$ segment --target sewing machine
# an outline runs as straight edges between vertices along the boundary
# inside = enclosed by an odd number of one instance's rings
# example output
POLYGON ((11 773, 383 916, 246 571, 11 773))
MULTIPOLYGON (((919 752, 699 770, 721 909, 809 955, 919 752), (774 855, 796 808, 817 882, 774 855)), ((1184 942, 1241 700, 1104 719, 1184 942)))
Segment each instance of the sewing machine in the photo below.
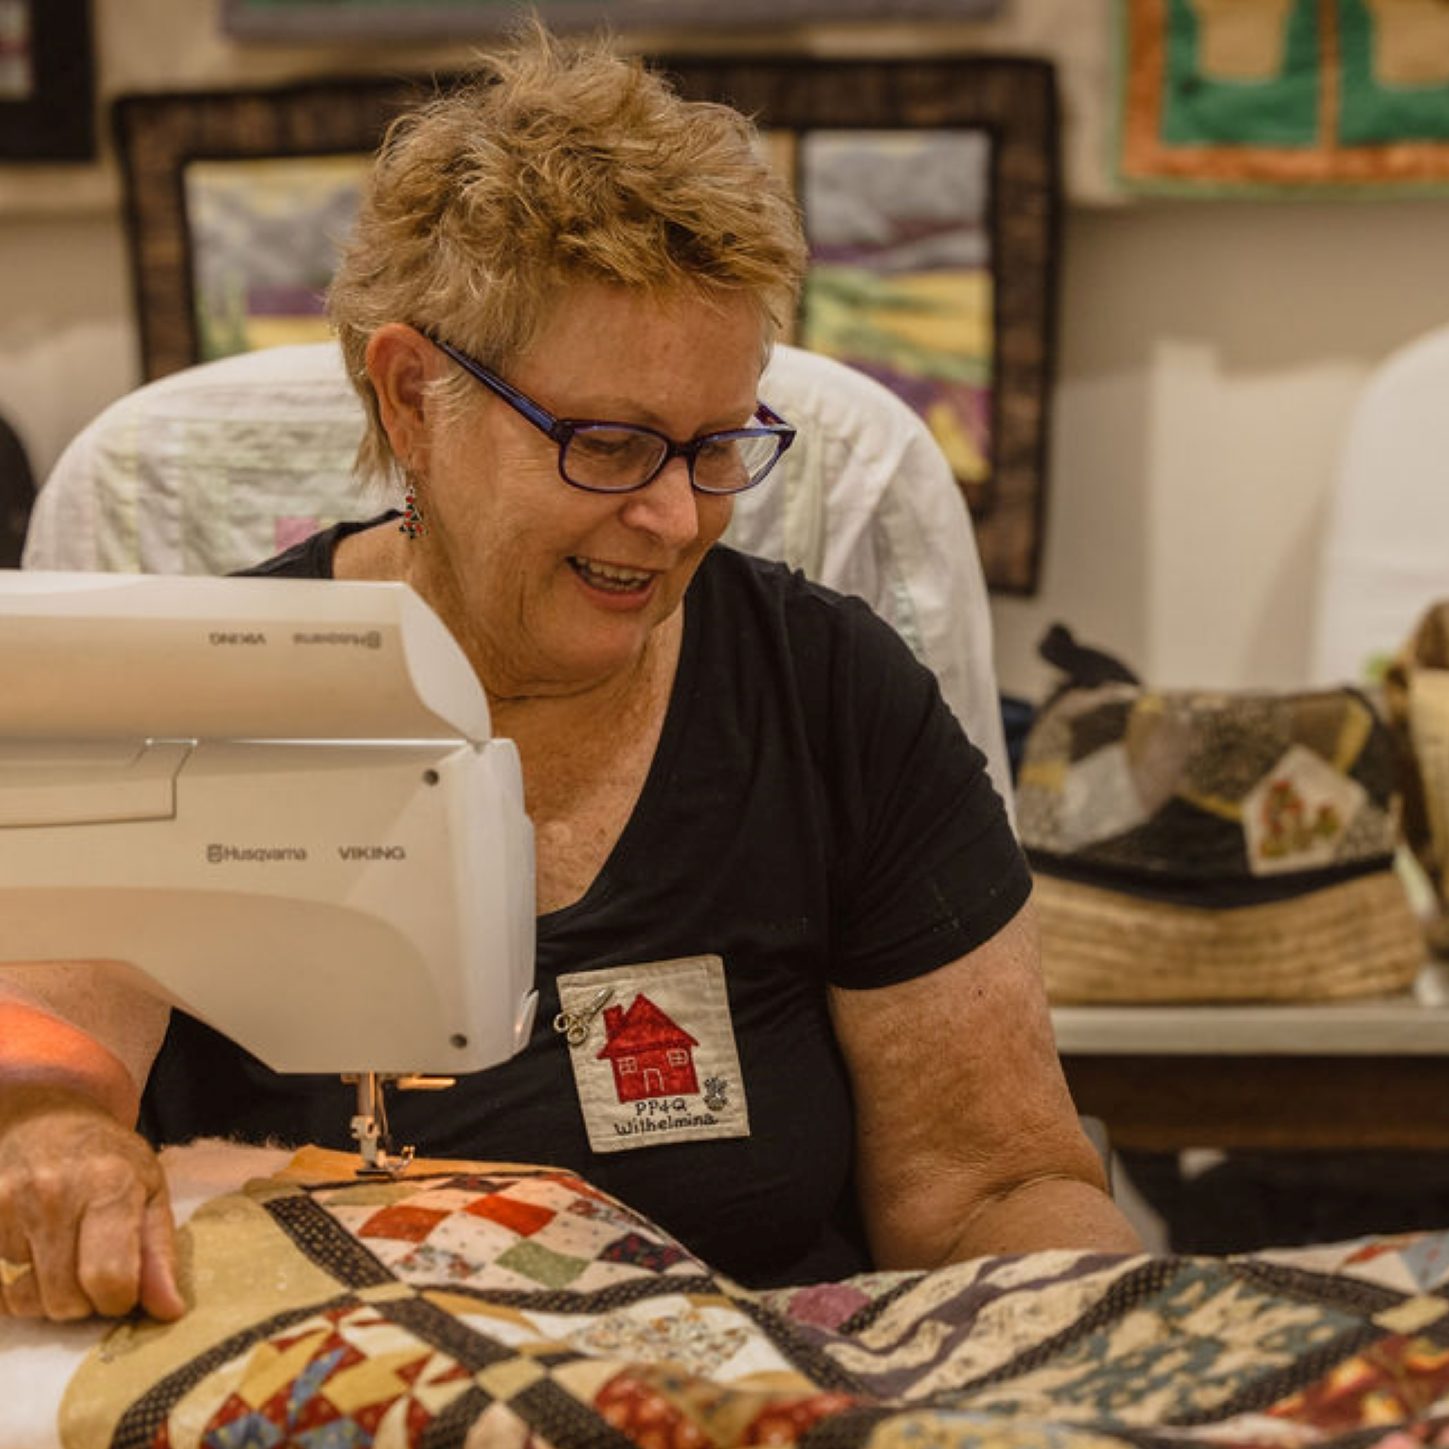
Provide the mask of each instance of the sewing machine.
POLYGON ((397 1171, 407 1161, 388 1141, 382 1083, 432 1088, 507 1058, 527 1041, 533 1017, 533 854, 516 749, 491 736, 486 699, 461 649, 436 617, 405 584, 0 571, 0 963, 95 961, 218 1028, 279 1072, 337 1072, 358 1082, 353 1128, 366 1173, 397 1171))

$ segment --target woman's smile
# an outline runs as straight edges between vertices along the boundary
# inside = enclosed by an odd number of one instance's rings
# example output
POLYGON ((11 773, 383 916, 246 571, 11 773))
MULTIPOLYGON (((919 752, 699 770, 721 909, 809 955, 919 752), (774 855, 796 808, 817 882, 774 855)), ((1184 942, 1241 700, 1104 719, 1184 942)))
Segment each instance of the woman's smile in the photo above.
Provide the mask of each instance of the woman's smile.
POLYGON ((615 600, 645 602, 657 574, 651 571, 623 566, 575 555, 568 559, 569 565, 587 587, 610 596, 615 600))

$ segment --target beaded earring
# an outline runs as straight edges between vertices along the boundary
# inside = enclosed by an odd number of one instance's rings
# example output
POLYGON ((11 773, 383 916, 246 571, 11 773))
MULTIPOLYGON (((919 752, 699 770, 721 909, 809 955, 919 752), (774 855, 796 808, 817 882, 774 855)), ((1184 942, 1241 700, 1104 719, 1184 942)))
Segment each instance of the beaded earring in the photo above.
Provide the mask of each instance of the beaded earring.
POLYGON ((403 503, 402 516, 398 526, 400 532, 410 540, 416 540, 426 533, 426 524, 418 504, 415 483, 410 477, 407 482, 403 503))

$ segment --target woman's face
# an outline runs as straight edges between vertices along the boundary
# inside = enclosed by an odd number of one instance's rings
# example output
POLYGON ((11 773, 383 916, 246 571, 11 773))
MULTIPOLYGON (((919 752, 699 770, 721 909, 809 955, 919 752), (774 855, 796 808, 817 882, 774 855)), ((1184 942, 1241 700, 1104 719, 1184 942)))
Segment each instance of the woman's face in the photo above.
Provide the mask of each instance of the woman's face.
MULTIPOLYGON (((558 446, 480 383, 476 401, 433 435, 425 494, 429 533, 414 546, 428 549, 430 569, 444 570, 443 591, 464 617, 451 623, 467 638, 486 687, 497 696, 577 692, 615 677, 639 660, 652 630, 673 613, 705 551, 720 537, 731 516, 731 499, 695 493, 684 460, 676 457, 648 487, 629 494, 596 494, 570 487, 558 474, 558 446)), ((747 299, 654 301, 605 284, 582 284, 565 293, 535 343, 502 371, 506 380, 560 418, 597 419, 647 425, 682 443, 700 434, 748 424, 754 412, 763 341, 759 313, 747 299)))

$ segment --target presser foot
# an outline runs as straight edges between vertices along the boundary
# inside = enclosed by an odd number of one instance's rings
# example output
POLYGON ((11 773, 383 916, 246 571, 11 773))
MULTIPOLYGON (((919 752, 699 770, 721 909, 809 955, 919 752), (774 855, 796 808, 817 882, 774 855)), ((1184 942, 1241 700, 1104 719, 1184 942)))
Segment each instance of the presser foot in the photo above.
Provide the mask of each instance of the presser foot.
POLYGON ((355 1175, 362 1178, 385 1178, 391 1180, 403 1176, 414 1158, 414 1148, 410 1145, 395 1153, 388 1150, 386 1146, 364 1136, 358 1130, 354 1118, 354 1136, 358 1137, 362 1159, 355 1169, 355 1175))
POLYGON ((386 1076, 377 1073, 343 1074, 343 1082, 355 1084, 357 1089, 356 1111, 351 1119, 350 1131, 358 1146, 361 1161, 355 1172, 358 1177, 394 1179, 404 1175, 415 1156, 415 1149, 410 1145, 393 1152, 383 1089, 385 1084, 392 1081, 402 1090, 439 1090, 455 1084, 452 1078, 416 1075, 386 1076))
POLYGON ((344 1076, 343 1081, 357 1084, 356 1110, 350 1122, 351 1134, 358 1145, 361 1161, 355 1171, 359 1177, 397 1178, 405 1172, 414 1155, 414 1150, 410 1145, 397 1152, 393 1152, 383 1093, 385 1078, 376 1073, 362 1073, 355 1076, 344 1076))

